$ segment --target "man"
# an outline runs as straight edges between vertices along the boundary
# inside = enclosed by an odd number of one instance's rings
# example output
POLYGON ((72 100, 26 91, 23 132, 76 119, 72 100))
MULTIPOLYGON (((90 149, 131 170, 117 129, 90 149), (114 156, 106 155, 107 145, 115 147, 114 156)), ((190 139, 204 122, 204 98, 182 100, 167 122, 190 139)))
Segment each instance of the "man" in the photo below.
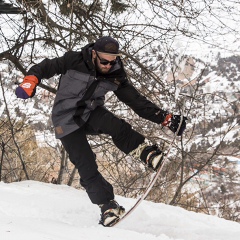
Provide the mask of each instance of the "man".
POLYGON ((161 163, 163 157, 163 153, 156 145, 148 144, 144 136, 132 129, 131 125, 123 120, 118 118, 104 107, 105 94, 110 91, 113 91, 120 101, 124 102, 140 116, 153 122, 167 126, 175 133, 179 127, 178 135, 182 134, 186 126, 185 117, 180 127, 180 116, 171 114, 161 109, 143 96, 132 86, 128 80, 121 61, 119 51, 119 43, 114 39, 110 37, 101 37, 94 43, 88 44, 79 52, 75 52, 71 51, 66 53, 62 57, 51 59, 46 59, 30 68, 22 83, 17 87, 16 92, 17 97, 24 99, 34 96, 36 87, 43 78, 49 78, 57 74, 62 74, 52 112, 52 119, 55 129, 56 138, 60 139, 62 143, 69 155, 70 160, 76 167, 80 175, 80 183, 85 188, 88 195, 93 204, 98 204, 101 209, 101 218, 100 223, 105 226, 109 226, 119 218, 124 212, 124 208, 117 203, 114 199, 113 186, 105 180, 99 172, 95 159, 96 157, 91 148, 87 140, 86 135, 91 134, 110 134, 115 145, 126 154, 130 154, 135 158, 139 158, 152 169, 157 170, 161 163))

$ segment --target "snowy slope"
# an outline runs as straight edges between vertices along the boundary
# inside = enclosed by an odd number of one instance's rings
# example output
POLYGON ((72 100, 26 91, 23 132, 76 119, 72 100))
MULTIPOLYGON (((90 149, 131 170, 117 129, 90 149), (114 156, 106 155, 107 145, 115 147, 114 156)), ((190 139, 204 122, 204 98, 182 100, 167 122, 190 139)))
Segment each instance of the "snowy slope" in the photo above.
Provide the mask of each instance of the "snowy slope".
MULTIPOLYGON (((178 207, 175 207, 144 201, 132 215, 116 227, 108 228, 98 225, 99 213, 98 207, 90 203, 85 192, 67 186, 47 184, 31 181, 23 181, 25 182, 7 184, 0 182, 0 240, 41 240, 47 239, 56 240, 74 240, 78 239, 93 240, 100 239, 129 240, 181 240, 235 240, 239 239, 240 233, 240 227, 238 223, 229 221, 215 217, 187 211, 178 207)), ((128 199, 117 196, 117 200, 128 209, 136 201, 133 199, 128 199)))

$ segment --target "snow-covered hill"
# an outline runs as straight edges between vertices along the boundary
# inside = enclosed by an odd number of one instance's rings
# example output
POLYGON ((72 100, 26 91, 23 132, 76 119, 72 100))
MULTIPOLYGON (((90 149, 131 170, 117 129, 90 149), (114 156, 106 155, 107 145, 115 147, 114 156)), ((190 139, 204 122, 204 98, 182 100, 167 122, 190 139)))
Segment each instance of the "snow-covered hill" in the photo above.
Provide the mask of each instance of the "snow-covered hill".
MULTIPOLYGON (((7 184, 0 182, 0 240, 41 240, 47 239, 56 240, 77 240, 75 239, 94 240, 110 239, 119 240, 150 240, 154 239, 165 240, 235 240, 239 239, 240 233, 240 226, 238 223, 229 221, 215 217, 187 211, 181 208, 144 201, 132 215, 116 227, 110 228, 105 228, 98 224, 99 214, 99 210, 97 206, 91 204, 85 192, 66 186, 49 184, 31 181, 26 181, 22 182, 7 184)), ((117 196, 117 200, 128 209, 133 205, 136 200, 117 196)))

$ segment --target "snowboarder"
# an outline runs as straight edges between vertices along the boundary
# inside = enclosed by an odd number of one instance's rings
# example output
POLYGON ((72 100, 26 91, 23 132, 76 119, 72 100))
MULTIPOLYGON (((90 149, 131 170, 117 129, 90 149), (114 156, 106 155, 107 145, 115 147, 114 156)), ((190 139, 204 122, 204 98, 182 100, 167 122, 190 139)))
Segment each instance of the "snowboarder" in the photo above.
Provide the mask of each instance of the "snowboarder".
MULTIPOLYGON (((129 154, 135 158, 139 158, 152 169, 157 170, 161 163, 163 156, 162 150, 155 145, 149 143, 142 134, 132 129, 131 125, 122 119, 120 119, 104 107, 105 94, 110 91, 114 92, 118 99, 126 104, 140 116, 151 121, 168 127, 174 132, 176 132, 180 123, 181 116, 173 114, 161 109, 138 92, 128 79, 121 60, 119 50, 119 43, 111 37, 107 36, 98 39, 95 43, 91 43, 83 47, 81 51, 70 51, 66 53, 61 57, 50 59, 46 59, 30 68, 22 83, 16 88, 16 96, 23 99, 32 98, 35 94, 36 86, 40 83, 43 78, 47 79, 57 74, 61 74, 59 85, 52 111, 52 119, 55 129, 56 138, 60 139, 69 156, 70 160, 76 167, 80 175, 80 183, 85 188, 88 195, 93 204, 97 204, 101 209, 101 224, 107 226, 118 219, 124 212, 124 208, 117 203, 114 199, 113 187, 110 183, 106 181, 98 170, 96 162, 96 156, 93 152, 87 140, 87 135, 92 134, 107 134, 111 136, 114 143, 118 148, 126 154, 129 154)), ((186 127, 186 119, 184 116, 178 135, 182 135, 186 127)))

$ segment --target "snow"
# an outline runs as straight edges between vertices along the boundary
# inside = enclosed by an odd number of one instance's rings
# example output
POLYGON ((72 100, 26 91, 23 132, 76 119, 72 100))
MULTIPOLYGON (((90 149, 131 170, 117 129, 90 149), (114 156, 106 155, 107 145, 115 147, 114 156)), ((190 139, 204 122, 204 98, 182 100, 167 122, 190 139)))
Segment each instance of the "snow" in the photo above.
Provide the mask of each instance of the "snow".
MULTIPOLYGON (((164 204, 145 201, 125 220, 118 225, 112 228, 105 228, 98 224, 99 216, 100 212, 97 206, 92 204, 83 190, 78 190, 68 186, 62 185, 56 185, 31 181, 25 181, 21 182, 7 184, 0 181, 0 240, 42 240, 46 239, 57 240, 72 240, 81 239, 94 240, 99 239, 130 240, 203 240, 235 240, 239 239, 240 233, 240 228, 238 223, 203 214, 191 212, 178 207, 169 206, 164 204)), ((128 199, 120 196, 116 196, 117 201, 128 209, 135 203, 136 199, 128 199)))

